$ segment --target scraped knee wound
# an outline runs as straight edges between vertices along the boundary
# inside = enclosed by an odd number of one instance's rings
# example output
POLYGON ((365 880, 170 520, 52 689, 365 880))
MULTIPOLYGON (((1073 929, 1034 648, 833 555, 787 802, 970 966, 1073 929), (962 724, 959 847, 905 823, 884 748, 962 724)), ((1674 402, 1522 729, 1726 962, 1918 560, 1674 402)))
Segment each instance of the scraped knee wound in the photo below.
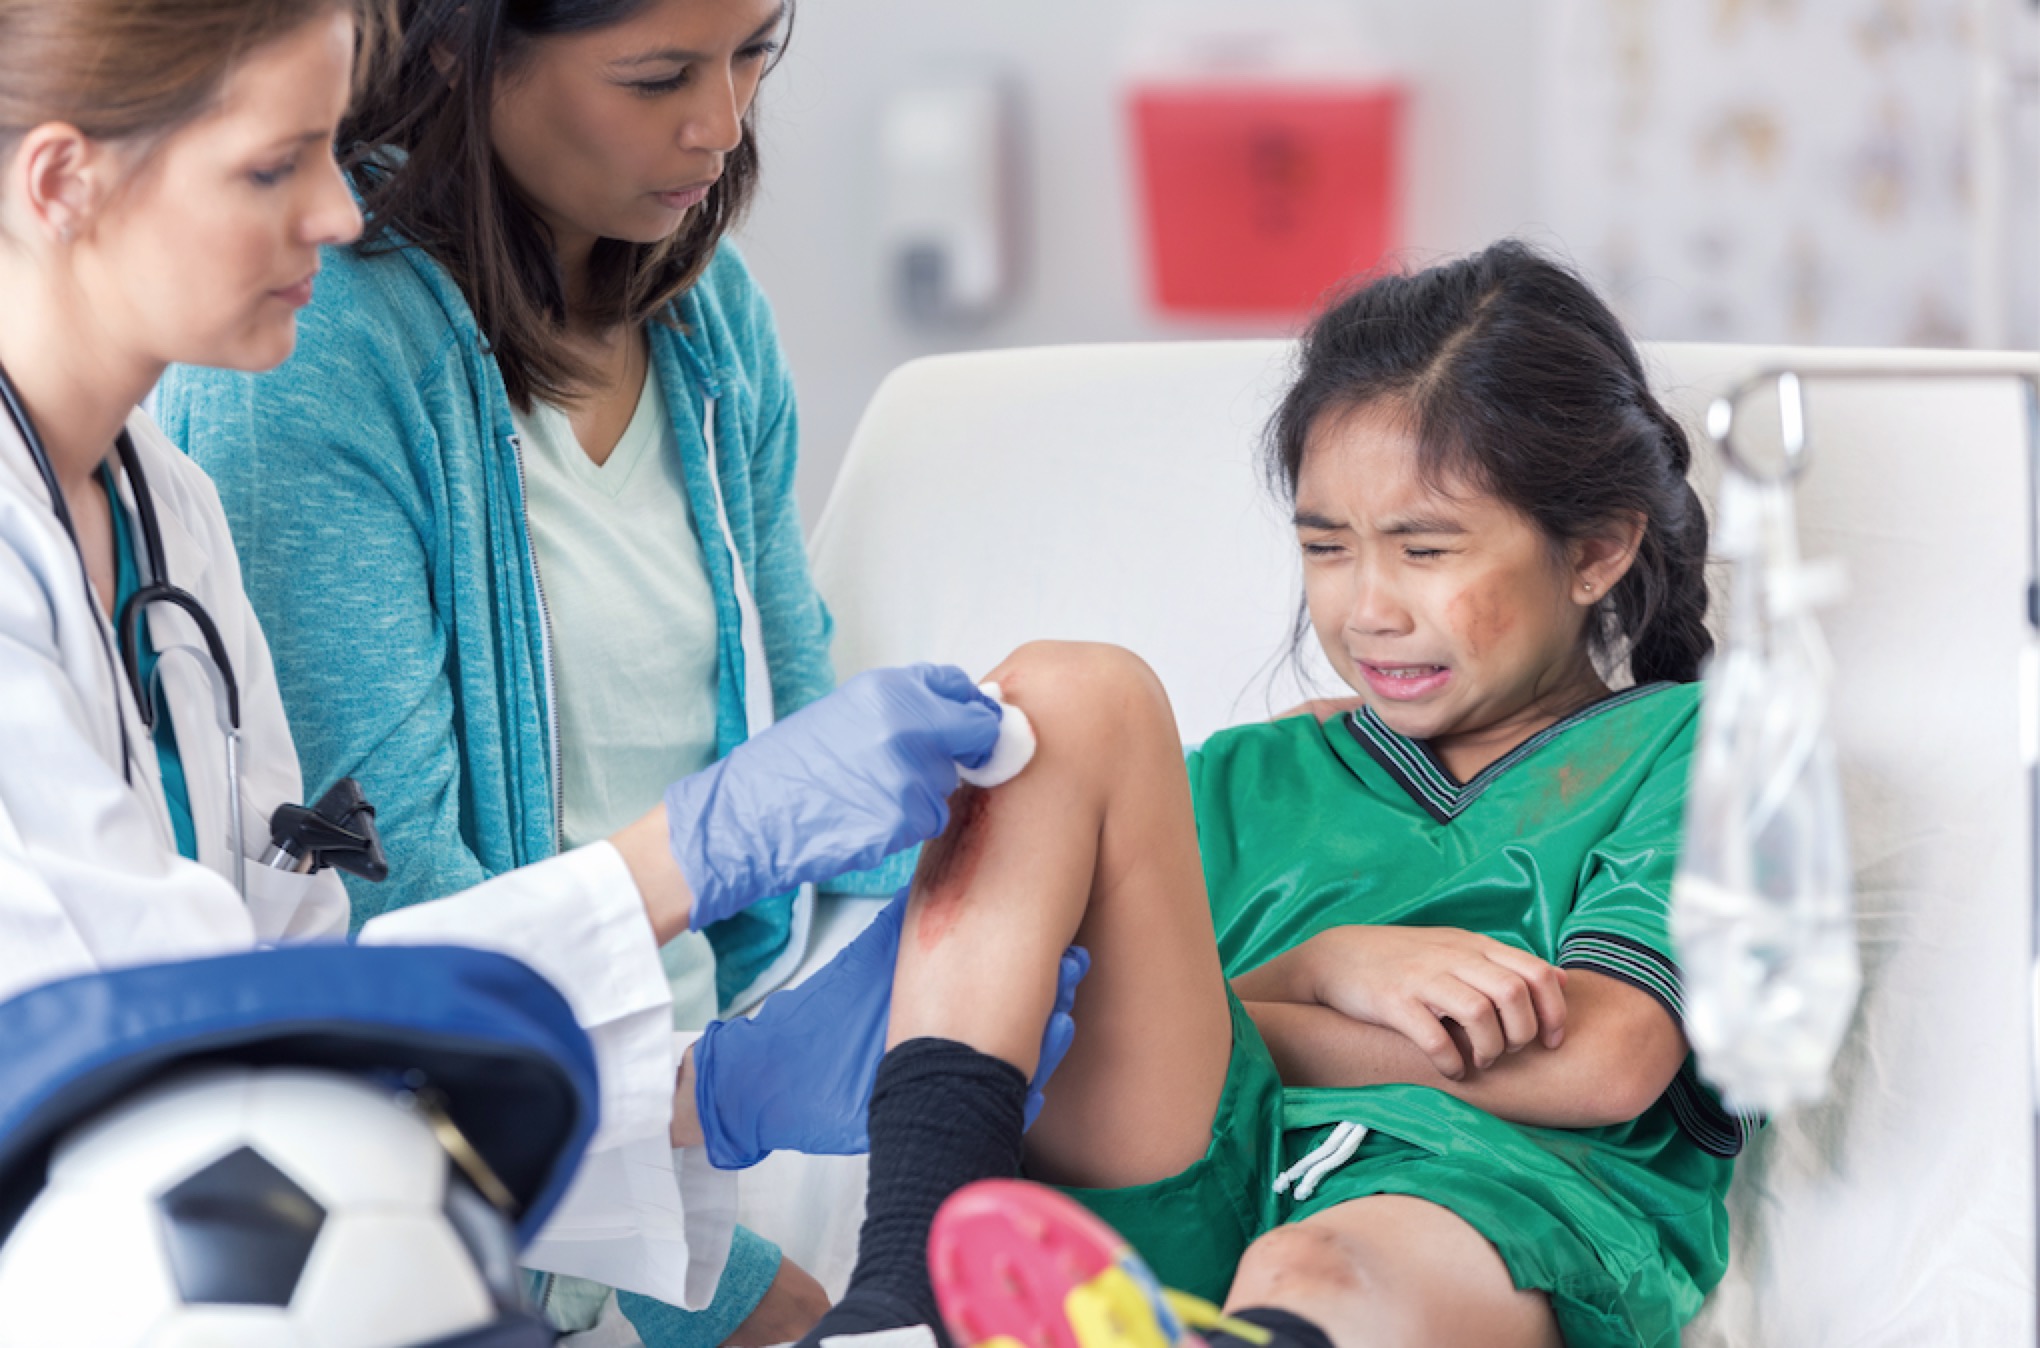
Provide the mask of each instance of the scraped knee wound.
POLYGON ((982 788, 998 787, 1016 776, 1027 766, 1035 752, 1037 741, 1030 722, 1021 708, 1004 702, 998 682, 985 682, 979 689, 1001 705, 1002 712, 998 738, 989 759, 979 768, 959 767, 959 775, 964 782, 982 788))

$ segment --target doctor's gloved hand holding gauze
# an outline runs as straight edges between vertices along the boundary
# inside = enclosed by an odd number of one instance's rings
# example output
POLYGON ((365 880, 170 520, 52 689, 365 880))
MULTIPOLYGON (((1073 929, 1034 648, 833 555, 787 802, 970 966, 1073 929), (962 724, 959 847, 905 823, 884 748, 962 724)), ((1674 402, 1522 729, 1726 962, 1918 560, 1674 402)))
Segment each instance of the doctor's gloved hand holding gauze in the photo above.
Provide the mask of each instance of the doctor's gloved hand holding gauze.
MULTIPOLYGON (((887 1036, 892 984, 909 892, 902 890, 859 936, 807 982, 769 997, 753 1017, 712 1023, 694 1047, 695 1103, 707 1155, 718 1168, 750 1167, 776 1149, 817 1154, 858 1154, 868 1151, 867 1110, 887 1036)), ((1044 1104, 1043 1087, 1074 1041, 1072 1010, 1076 989, 1089 967, 1089 953, 1075 945, 1066 950, 1059 966, 1055 999, 1045 1025, 1039 1061, 1029 1085, 1024 1118, 1030 1125, 1044 1104)))
POLYGON ((665 799, 670 846, 693 895, 689 927, 698 930, 768 896, 865 867, 943 831, 949 817, 946 799, 959 785, 958 766, 977 768, 989 759, 1000 735, 1001 707, 955 666, 921 665, 864 672, 732 751, 726 758, 668 788, 665 799))

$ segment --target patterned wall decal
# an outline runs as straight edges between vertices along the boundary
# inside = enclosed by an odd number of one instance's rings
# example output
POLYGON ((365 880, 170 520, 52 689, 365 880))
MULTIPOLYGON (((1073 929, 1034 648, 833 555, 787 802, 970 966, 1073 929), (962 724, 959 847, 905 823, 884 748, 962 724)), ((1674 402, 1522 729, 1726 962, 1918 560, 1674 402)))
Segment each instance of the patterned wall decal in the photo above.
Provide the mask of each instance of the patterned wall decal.
POLYGON ((2007 197, 1997 208, 2004 254, 1980 258, 1972 139, 1976 78, 1990 60, 2016 88, 2039 26, 2022 0, 1998 0, 1997 49, 1984 53, 1971 0, 1554 0, 1547 61, 1544 172, 1547 219, 1576 261, 1609 290, 1641 333, 1665 339, 1940 345, 1969 343, 1979 322, 1972 310, 1977 266, 1988 265, 2003 288, 2005 338, 2033 343, 2040 314, 2030 253, 2040 256, 2040 240, 2017 237, 2040 192, 2040 151, 2032 143, 2034 117, 2007 115, 2007 197))

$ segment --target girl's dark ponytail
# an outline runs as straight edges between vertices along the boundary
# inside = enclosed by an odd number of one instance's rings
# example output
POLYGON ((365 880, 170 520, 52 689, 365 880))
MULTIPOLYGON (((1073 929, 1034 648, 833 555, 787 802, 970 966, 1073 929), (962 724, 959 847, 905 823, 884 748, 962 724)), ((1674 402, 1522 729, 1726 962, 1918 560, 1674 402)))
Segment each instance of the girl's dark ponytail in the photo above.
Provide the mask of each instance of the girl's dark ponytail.
POLYGON ((1692 456, 1684 430, 1651 398, 1665 444, 1666 479, 1659 494, 1666 507, 1651 519, 1636 561, 1609 599, 1616 636, 1625 637, 1632 676, 1638 684, 1660 681, 1690 682, 1698 679, 1702 665, 1713 649, 1713 638, 1705 623, 1708 598, 1705 570, 1709 543, 1705 512, 1687 477, 1692 456))

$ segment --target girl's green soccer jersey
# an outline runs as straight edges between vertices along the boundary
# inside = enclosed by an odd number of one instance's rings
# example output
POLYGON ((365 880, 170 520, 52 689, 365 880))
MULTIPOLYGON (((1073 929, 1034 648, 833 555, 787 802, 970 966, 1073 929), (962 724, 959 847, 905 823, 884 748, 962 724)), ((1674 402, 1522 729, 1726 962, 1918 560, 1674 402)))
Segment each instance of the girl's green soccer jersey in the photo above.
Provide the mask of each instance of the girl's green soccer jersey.
MULTIPOLYGON (((1699 698, 1699 686, 1658 684, 1612 695, 1540 733, 1466 783, 1456 782, 1424 745, 1393 733, 1367 710, 1322 724, 1303 716, 1216 734, 1188 763, 1219 949, 1229 978, 1250 970, 1326 929, 1347 924, 1450 926, 1484 934, 1567 968, 1592 970, 1638 987, 1680 1017, 1680 986, 1669 934, 1669 910, 1699 698)), ((1079 1194, 1190 1290, 1221 1294, 1231 1272, 1216 1265, 1259 1232, 1370 1193, 1407 1193, 1448 1206, 1496 1244, 1518 1285, 1548 1292, 1568 1344, 1671 1344, 1727 1266, 1725 1193, 1750 1123, 1729 1113, 1687 1062, 1665 1095, 1638 1119, 1612 1127, 1566 1131, 1511 1124, 1426 1086, 1283 1090, 1248 1017, 1236 1013, 1234 1063, 1207 1160, 1156 1187, 1079 1194), (1302 1201, 1271 1193, 1272 1180, 1349 1121, 1371 1130, 1357 1152, 1302 1201), (1188 1251, 1184 1223, 1191 1208, 1237 1212, 1240 1224, 1174 1271, 1168 1246, 1188 1251)))
MULTIPOLYGON (((1541 732, 1461 786, 1424 746, 1388 730, 1369 709, 1316 726, 1308 716, 1220 733, 1189 762, 1200 844, 1221 955, 1228 978, 1248 971, 1328 928, 1348 924, 1456 927, 1489 936, 1563 967, 1594 970, 1640 987, 1683 1021, 1680 985, 1668 928, 1700 686, 1657 684, 1616 694, 1541 732)), ((1737 1154, 1749 1132, 1696 1077, 1690 1061, 1663 1101, 1693 1144, 1724 1158, 1737 1154)))

